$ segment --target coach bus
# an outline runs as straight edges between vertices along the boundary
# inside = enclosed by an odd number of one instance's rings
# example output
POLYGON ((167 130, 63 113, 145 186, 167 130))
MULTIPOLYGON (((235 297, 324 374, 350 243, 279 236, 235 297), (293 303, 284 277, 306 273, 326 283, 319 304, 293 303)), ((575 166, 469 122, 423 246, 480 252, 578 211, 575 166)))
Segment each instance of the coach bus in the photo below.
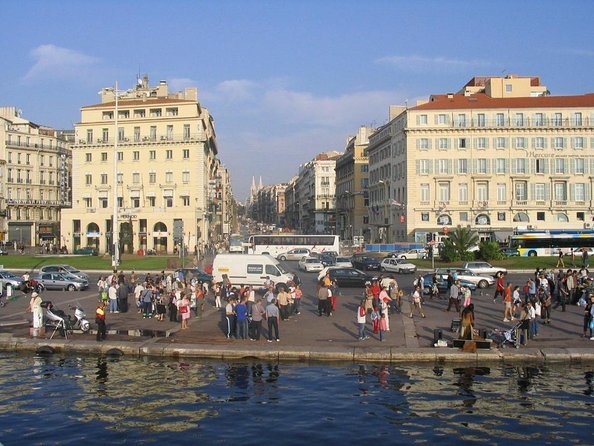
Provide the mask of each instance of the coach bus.
POLYGON ((248 242, 248 253, 253 254, 258 254, 267 253, 275 257, 294 248, 306 248, 316 252, 332 252, 339 253, 340 248, 338 235, 311 235, 280 234, 276 235, 250 235, 248 242))
POLYGON ((241 234, 231 234, 229 237, 229 253, 244 253, 245 251, 244 245, 243 238, 241 234))
POLYGON ((589 229, 577 230, 570 230, 553 229, 549 230, 518 230, 510 237, 510 247, 516 248, 521 256, 557 256, 560 249, 564 254, 569 254, 573 251, 580 251, 584 248, 590 248, 594 247, 594 230, 589 229))

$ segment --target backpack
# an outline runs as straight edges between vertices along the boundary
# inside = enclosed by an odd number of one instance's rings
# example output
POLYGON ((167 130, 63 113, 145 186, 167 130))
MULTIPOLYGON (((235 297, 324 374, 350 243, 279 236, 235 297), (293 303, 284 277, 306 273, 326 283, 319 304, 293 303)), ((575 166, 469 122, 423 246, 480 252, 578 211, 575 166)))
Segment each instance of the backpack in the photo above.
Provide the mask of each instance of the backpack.
POLYGON ((364 307, 360 306, 359 309, 359 316, 364 317, 366 313, 364 307))

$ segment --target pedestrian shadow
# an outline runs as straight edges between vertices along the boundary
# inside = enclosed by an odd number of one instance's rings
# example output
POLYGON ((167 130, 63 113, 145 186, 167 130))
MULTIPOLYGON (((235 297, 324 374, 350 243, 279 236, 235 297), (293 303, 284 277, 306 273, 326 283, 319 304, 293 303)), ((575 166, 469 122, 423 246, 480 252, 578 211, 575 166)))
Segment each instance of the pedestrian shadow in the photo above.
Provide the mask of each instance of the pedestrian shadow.
POLYGON ((355 326, 355 330, 351 330, 345 326, 335 322, 334 321, 333 325, 338 331, 343 333, 349 336, 350 337, 357 339, 358 337, 358 328, 356 323, 351 323, 355 326))

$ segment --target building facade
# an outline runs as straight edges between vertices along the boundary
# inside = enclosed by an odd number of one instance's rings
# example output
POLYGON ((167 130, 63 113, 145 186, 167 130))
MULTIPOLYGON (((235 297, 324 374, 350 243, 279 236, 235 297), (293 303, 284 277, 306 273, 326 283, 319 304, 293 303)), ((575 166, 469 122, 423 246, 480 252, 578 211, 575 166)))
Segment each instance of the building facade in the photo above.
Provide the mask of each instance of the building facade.
POLYGON ((515 228, 551 229, 556 228, 578 229, 592 227, 594 214, 592 191, 594 184, 594 94, 570 96, 552 96, 536 76, 475 77, 456 93, 433 95, 428 101, 403 110, 370 138, 369 152, 371 195, 370 219, 380 230, 385 224, 384 240, 389 242, 408 241, 424 242, 427 232, 447 233, 448 228, 459 226, 468 227, 477 232, 481 239, 507 238, 515 228))
POLYGON ((125 91, 109 88, 102 89, 100 104, 81 107, 81 121, 75 125, 75 142, 72 147, 74 172, 72 208, 62 214, 62 234, 69 249, 85 246, 94 246, 101 252, 135 253, 150 250, 165 253, 175 252, 182 245, 191 249, 200 249, 211 244, 215 231, 223 231, 223 223, 229 220, 223 214, 221 182, 223 177, 217 155, 217 146, 213 118, 199 102, 197 88, 186 88, 183 92, 169 93, 166 80, 151 88, 146 75, 133 88, 125 91), (117 229, 116 237, 111 237, 114 221, 117 229), (116 239, 118 250, 113 248, 116 239))
POLYGON ((12 247, 19 244, 23 247, 36 246, 59 247, 62 243, 60 230, 61 210, 71 204, 71 151, 66 137, 60 132, 54 129, 36 124, 21 117, 16 107, 0 107, 0 240, 12 247))

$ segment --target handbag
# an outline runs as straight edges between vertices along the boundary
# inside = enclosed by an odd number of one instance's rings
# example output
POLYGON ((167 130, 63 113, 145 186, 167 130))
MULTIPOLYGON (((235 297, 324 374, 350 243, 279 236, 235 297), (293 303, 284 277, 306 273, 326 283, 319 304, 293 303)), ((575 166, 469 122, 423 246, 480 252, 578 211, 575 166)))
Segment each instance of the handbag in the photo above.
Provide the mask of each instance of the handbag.
POLYGON ((180 306, 179 310, 180 314, 184 314, 188 312, 188 307, 186 306, 180 306))

